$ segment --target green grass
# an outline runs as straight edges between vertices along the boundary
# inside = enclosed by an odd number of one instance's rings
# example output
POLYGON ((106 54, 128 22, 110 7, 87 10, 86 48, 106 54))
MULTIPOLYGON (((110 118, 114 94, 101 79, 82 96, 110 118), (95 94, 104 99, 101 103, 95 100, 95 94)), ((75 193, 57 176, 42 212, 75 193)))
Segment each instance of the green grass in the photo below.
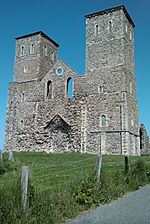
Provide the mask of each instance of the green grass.
MULTIPOLYGON (((32 179, 32 183, 36 186, 38 190, 43 191, 43 190, 56 188, 56 187, 67 183, 73 181, 77 178, 84 177, 89 171, 94 169, 95 163, 95 155, 82 154, 76 153, 55 154, 37 153, 14 153, 15 161, 16 161, 20 163, 20 167, 24 165, 29 167, 30 178, 32 179)), ((12 182, 16 177, 16 172, 12 173, 8 173, 6 174, 2 177, 4 185, 6 182, 8 185, 8 179, 12 182)), ((6 154, 5 157, 7 156, 6 154)))
MULTIPOLYGON (((101 203, 107 203, 116 198, 129 191, 136 190, 140 186, 150 182, 150 180, 147 174, 150 170, 150 157, 148 156, 140 157, 140 162, 138 157, 131 157, 130 160, 132 170, 126 175, 124 171, 124 156, 103 156, 101 179, 100 183, 96 184, 95 176, 96 155, 75 153, 50 154, 42 153, 30 153, 14 153, 15 162, 14 171, 6 171, 4 175, 0 177, 0 196, 1 202, 0 213, 0 217, 3 217, 2 223, 22 223, 62 223, 66 218, 75 216, 80 212, 101 203), (29 190, 29 205, 25 214, 22 212, 20 204, 20 166, 29 166, 30 179, 29 190)), ((5 153, 4 160, 9 156, 5 153)))

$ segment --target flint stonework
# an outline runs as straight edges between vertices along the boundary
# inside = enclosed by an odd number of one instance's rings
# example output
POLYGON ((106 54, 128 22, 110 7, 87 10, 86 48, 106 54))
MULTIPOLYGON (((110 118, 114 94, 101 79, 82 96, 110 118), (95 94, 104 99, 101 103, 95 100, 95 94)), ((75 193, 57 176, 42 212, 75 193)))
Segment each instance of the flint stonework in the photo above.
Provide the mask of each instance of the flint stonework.
POLYGON ((86 16, 86 62, 85 73, 83 77, 78 74, 64 62, 58 58, 57 54, 59 45, 54 41, 48 37, 41 31, 16 38, 16 45, 13 82, 9 84, 7 111, 5 135, 5 150, 9 150, 11 146, 14 151, 37 151, 56 152, 75 151, 108 154, 140 155, 140 143, 138 119, 138 109, 136 97, 136 84, 134 70, 134 24, 123 5, 122 6, 91 14, 86 16), (68 98, 68 84, 70 79, 72 79, 72 97, 68 98), (12 137, 10 145, 8 136, 12 137))
POLYGON ((144 154, 142 155, 146 154, 150 154, 150 147, 149 136, 148 135, 145 127, 144 124, 141 124, 140 129, 140 144, 141 154, 144 154))

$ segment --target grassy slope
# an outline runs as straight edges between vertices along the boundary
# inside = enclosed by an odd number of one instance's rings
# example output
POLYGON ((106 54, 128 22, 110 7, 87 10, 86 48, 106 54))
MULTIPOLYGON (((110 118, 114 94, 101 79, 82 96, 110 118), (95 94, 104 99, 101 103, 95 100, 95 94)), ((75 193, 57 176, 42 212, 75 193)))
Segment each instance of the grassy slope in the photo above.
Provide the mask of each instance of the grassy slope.
MULTIPOLYGON (((89 172, 89 171, 94 169, 95 163, 95 155, 82 154, 76 153, 55 154, 37 153, 15 153, 14 158, 15 156, 15 161, 19 162, 21 167, 22 165, 29 166, 30 176, 32 180, 32 184, 37 187, 38 190, 45 190, 49 188, 54 188, 57 186, 73 181, 77 178, 77 179, 81 177, 81 178, 89 172)), ((1 184, 7 185, 12 184, 13 180, 14 180, 18 177, 19 173, 18 172, 15 172, 11 173, 7 173, 2 177, 1 178, 1 184)), ((6 154, 5 157, 7 156, 6 154)))
MULTIPOLYGON (((51 189, 56 187, 60 185, 66 184, 75 180, 84 178, 90 171, 94 171, 96 162, 96 156, 91 154, 70 153, 58 154, 34 153, 15 153, 14 158, 15 156, 15 161, 19 161, 21 167, 22 165, 29 166, 30 174, 31 180, 32 178, 32 183, 36 186, 38 190, 42 190, 51 189)), ((103 156, 103 164, 102 162, 103 169, 107 169, 111 170, 118 169, 124 169, 124 156, 103 156)), ((2 178, 1 184, 7 185, 12 183, 18 176, 18 172, 11 173, 6 173, 2 178)), ((150 157, 142 157, 143 160, 150 163, 150 157)), ((135 160, 139 157, 131 157, 131 165, 135 160)))
MULTIPOLYGON (((37 191, 34 204, 29 209, 25 217, 21 215, 20 203, 16 203, 16 196, 14 198, 11 192, 12 186, 16 186, 16 182, 19 178, 20 171, 16 171, 7 173, 0 177, 0 191, 2 192, 1 196, 5 198, 2 200, 4 223, 9 223, 11 219, 12 224, 17 222, 22 224, 31 223, 61 223, 68 217, 72 217, 76 215, 80 212, 91 207, 87 204, 77 203, 73 195, 69 192, 72 188, 68 186, 73 183, 79 182, 77 190, 80 201, 93 200, 92 195, 95 195, 99 202, 105 203, 117 197, 130 190, 134 189, 124 185, 124 177, 118 173, 117 175, 113 176, 114 171, 124 170, 124 156, 103 156, 102 171, 102 185, 96 193, 94 188, 92 188, 93 182, 88 185, 85 181, 83 186, 81 180, 85 180, 85 176, 89 176, 89 172, 94 172, 96 161, 96 155, 75 153, 54 154, 38 153, 15 153, 15 159, 19 164, 19 168, 23 165, 29 166, 31 183, 35 187, 37 191), (86 189, 86 195, 82 190, 86 189), (82 187, 87 184, 87 187, 82 187)), ((141 160, 143 160, 150 166, 150 157, 141 157, 141 160)), ((132 157, 130 160, 132 165, 139 157, 132 157)), ((16 193, 12 189, 13 194, 17 195, 20 193, 16 193)), ((4 157, 7 157, 6 153, 4 157)))

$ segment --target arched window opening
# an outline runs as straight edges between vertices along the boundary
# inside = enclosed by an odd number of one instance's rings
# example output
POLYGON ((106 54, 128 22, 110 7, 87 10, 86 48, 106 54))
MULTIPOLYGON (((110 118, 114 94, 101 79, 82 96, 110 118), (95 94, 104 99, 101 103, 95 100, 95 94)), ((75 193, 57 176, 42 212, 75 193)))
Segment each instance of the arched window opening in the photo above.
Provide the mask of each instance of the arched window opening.
POLYGON ((130 31, 130 40, 132 40, 132 33, 130 31))
POLYGON ((98 93, 103 93, 104 91, 104 86, 102 85, 101 84, 98 88, 98 93))
POLYGON ((24 128, 24 121, 22 120, 21 119, 20 124, 21 128, 24 128))
POLYGON ((30 54, 34 54, 34 45, 33 42, 30 46, 30 54))
POLYGON ((132 94, 132 82, 130 82, 130 94, 132 94))
POLYGON ((131 125, 133 128, 134 125, 134 121, 132 117, 131 119, 131 125))
POLYGON ((72 90, 72 78, 68 78, 67 81, 67 98, 72 98, 73 93, 72 90))
POLYGON ((55 54, 53 50, 51 53, 51 62, 53 63, 55 58, 55 54))
POLYGON ((107 90, 106 82, 102 82, 98 87, 98 91, 99 95, 100 93, 104 93, 108 91, 107 90))
POLYGON ((95 25, 95 36, 98 36, 99 30, 99 26, 97 25, 95 25))
POLYGON ((109 21, 109 32, 113 31, 112 30, 112 21, 109 21))
POLYGON ((24 67, 24 70, 23 68, 24 73, 27 73, 28 71, 28 67, 24 67))
POLYGON ((49 80, 47 83, 47 93, 46 98, 48 99, 52 99, 52 82, 49 80))
POLYGON ((101 117, 101 126, 104 127, 106 126, 106 117, 107 116, 103 115, 101 117))
POLYGON ((47 56, 48 51, 47 46, 44 46, 44 55, 47 56))
POLYGON ((20 55, 23 56, 24 54, 24 46, 21 46, 21 51, 20 55))
POLYGON ((21 102, 24 102, 24 93, 22 93, 21 96, 21 102))

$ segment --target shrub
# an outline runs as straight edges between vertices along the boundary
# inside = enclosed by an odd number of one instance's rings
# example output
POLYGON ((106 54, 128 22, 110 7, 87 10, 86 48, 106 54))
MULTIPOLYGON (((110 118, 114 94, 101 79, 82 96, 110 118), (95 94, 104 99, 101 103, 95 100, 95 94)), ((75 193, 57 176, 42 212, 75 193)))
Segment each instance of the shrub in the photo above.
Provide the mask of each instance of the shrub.
POLYGON ((81 205, 86 205, 88 208, 92 205, 97 205, 101 203, 107 203, 114 199, 119 197, 125 193, 126 192, 136 190, 140 187, 139 186, 143 185, 148 182, 148 178, 149 172, 147 172, 148 169, 145 163, 140 159, 134 163, 132 168, 128 174, 126 176, 126 173, 122 170, 106 170, 101 172, 100 183, 98 184, 96 183, 96 179, 93 174, 80 183, 75 189, 74 193, 76 202, 81 205))
POLYGON ((92 176, 87 177, 86 179, 76 186, 74 190, 74 194, 76 202, 80 204, 81 205, 86 205, 90 206, 94 204, 95 204, 95 196, 94 198, 95 192, 95 182, 96 178, 91 175, 92 176))
POLYGON ((111 201, 112 199, 116 198, 121 195, 126 191, 125 188, 125 179, 123 175, 123 172, 119 171, 113 172, 103 171, 101 174, 100 182, 98 183, 96 182, 96 178, 94 175, 90 176, 83 181, 77 186, 76 187, 74 193, 76 202, 80 204, 81 205, 87 205, 87 207, 91 206, 92 205, 97 205, 101 203, 107 203, 111 201))
POLYGON ((145 184, 149 182, 149 178, 148 175, 149 171, 148 171, 149 169, 146 163, 140 158, 133 164, 133 165, 131 169, 126 178, 126 182, 128 183, 129 189, 129 190, 134 191, 132 190, 136 190, 140 187, 138 186, 143 186, 145 184))

